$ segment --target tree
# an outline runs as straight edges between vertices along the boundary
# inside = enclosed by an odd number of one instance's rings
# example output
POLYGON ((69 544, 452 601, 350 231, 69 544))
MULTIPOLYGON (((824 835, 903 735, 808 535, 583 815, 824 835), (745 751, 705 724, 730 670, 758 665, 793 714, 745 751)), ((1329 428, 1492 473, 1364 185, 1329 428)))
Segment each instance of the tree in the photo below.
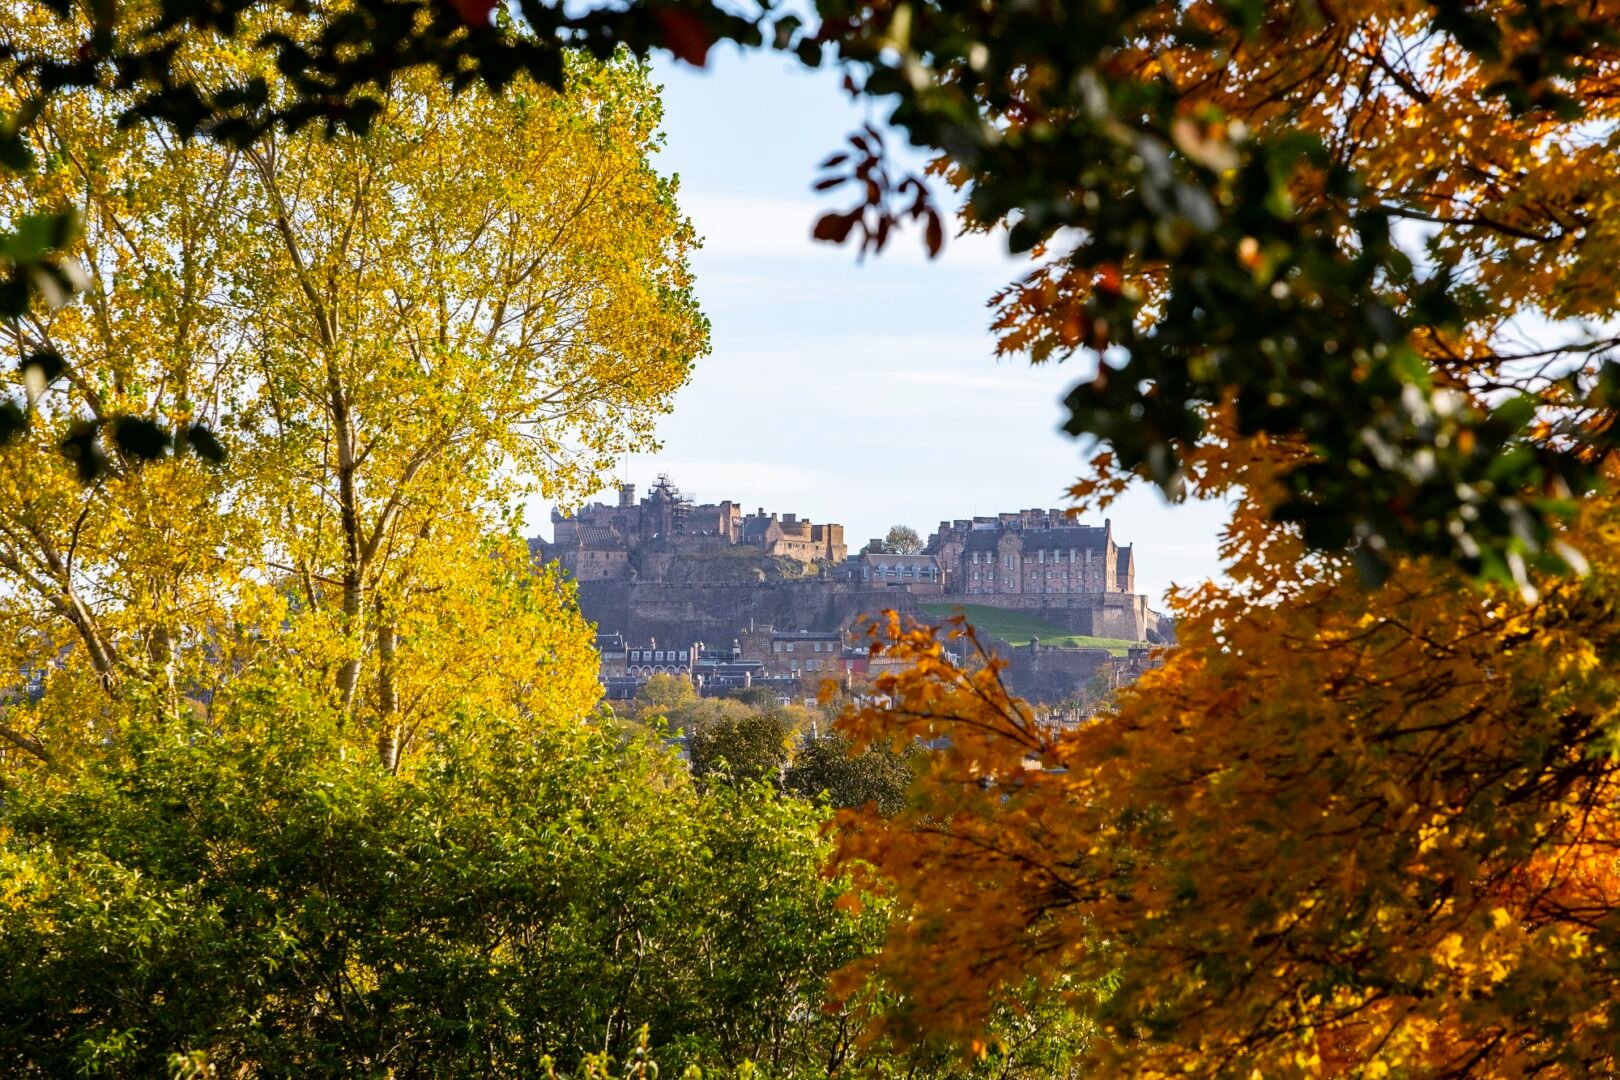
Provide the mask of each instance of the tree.
POLYGON ((672 718, 681 714, 683 710, 697 703, 698 697, 697 692, 690 679, 678 675, 654 674, 637 690, 632 707, 634 719, 644 723, 656 717, 672 718))
POLYGON ((890 527, 885 537, 884 544, 887 551, 898 554, 918 554, 922 549, 922 542, 917 532, 909 526, 898 524, 890 527))
POLYGON ((876 690, 893 700, 850 711, 843 723, 860 744, 948 736, 949 744, 928 757, 905 811, 891 818, 848 816, 839 842, 846 866, 874 865, 903 905, 877 970, 915 996, 924 1028, 971 1039, 988 1011, 1031 982, 1078 979, 1104 1034, 1088 1051, 1102 1071, 1135 1075, 1585 1075, 1613 1068, 1619 1051, 1607 1013, 1617 987, 1610 955, 1620 906, 1614 862, 1615 710, 1616 503, 1606 498, 1585 503, 1568 542, 1597 554, 1584 578, 1543 577, 1533 599, 1514 589, 1476 589, 1438 559, 1400 564, 1384 588, 1368 592, 1347 559, 1313 563, 1298 537, 1277 536, 1253 503, 1241 509, 1230 547, 1234 584, 1206 586, 1179 599, 1178 646, 1092 724, 1053 733, 1002 688, 994 667, 960 670, 945 660, 932 631, 889 622, 881 637, 910 668, 878 677, 876 690))
POLYGON ((9 1076, 168 1075, 174 1057, 223 1073, 546 1076, 546 1056, 569 1072, 589 1053, 629 1053, 641 1028, 664 1075, 761 1061, 777 1075, 809 1075, 857 1052, 858 1016, 821 1008, 828 973, 865 950, 882 921, 881 903, 858 916, 834 904, 842 886, 820 876, 826 850, 815 808, 747 787, 699 793, 657 738, 623 738, 601 725, 535 727, 512 708, 473 725, 441 723, 430 763, 392 776, 362 754, 340 711, 295 682, 273 677, 220 695, 211 720, 148 724, 52 782, 8 786, 0 827, 0 960, 8 974, 0 986, 0 1066, 9 1076))
MULTIPOLYGON (((566 97, 519 81, 503 99, 475 89, 456 96, 430 77, 403 78, 364 138, 304 132, 236 149, 117 125, 127 100, 93 93, 54 98, 29 131, 54 168, 32 184, 8 183, 0 194, 14 216, 72 197, 88 227, 74 250, 95 285, 80 306, 36 308, 0 329, 16 354, 52 358, 29 438, 5 451, 0 470, 13 497, 0 512, 0 575, 8 580, 6 638, 41 656, 68 646, 110 696, 132 679, 183 687, 216 683, 238 645, 325 673, 341 706, 375 733, 381 758, 392 767, 450 688, 491 684, 498 663, 483 602, 506 554, 487 536, 512 527, 501 511, 531 487, 563 499, 594 489, 621 450, 651 444, 653 424, 707 345, 707 325, 695 306, 686 256, 695 238, 674 204, 675 188, 649 166, 658 120, 656 96, 640 65, 573 63, 566 97), (135 416, 163 426, 206 419, 228 444, 235 464, 225 475, 188 456, 149 463, 114 446, 84 487, 53 459, 55 442, 75 439, 85 418, 135 416), (410 652, 459 666, 435 670, 401 659, 410 652)), ((573 707, 567 679, 552 687, 566 715, 573 707)), ((503 671, 510 685, 535 685, 535 672, 503 671)))
POLYGON ((679 721, 686 734, 692 774, 701 783, 727 782, 733 784, 751 784, 764 781, 775 787, 781 784, 783 773, 793 759, 795 746, 809 720, 802 709, 773 704, 767 707, 754 707, 722 699, 706 702, 683 715, 679 721))
POLYGON ((795 756, 784 776, 784 785, 787 790, 805 798, 814 799, 825 795, 833 807, 854 808, 872 804, 879 813, 893 813, 903 805, 912 776, 912 761, 919 750, 912 748, 898 754, 885 747, 872 747, 856 754, 846 738, 836 732, 808 740, 795 756))
MULTIPOLYGON (((1548 548, 1564 489, 1586 491, 1596 480, 1587 448, 1606 449, 1613 366, 1525 379, 1525 360, 1601 358, 1612 343, 1599 334, 1552 353, 1517 356, 1501 341, 1504 308, 1480 293, 1497 286, 1490 267, 1542 267, 1535 293, 1555 318, 1593 315, 1580 239, 1590 232, 1588 177, 1609 175, 1603 148, 1579 136, 1608 117, 1614 28, 1604 14, 1555 2, 1391 5, 1348 14, 1312 5, 1236 3, 1024 6, 941 3, 926 8, 825 6, 818 26, 770 7, 753 18, 714 4, 523 5, 521 28, 480 2, 366 0, 331 17, 272 0, 236 0, 224 5, 171 5, 150 22, 118 6, 31 21, 56 33, 12 49, 17 132, 62 88, 122 81, 139 89, 128 110, 241 146, 277 126, 369 130, 396 73, 426 65, 457 81, 506 87, 520 70, 560 88, 568 49, 664 48, 698 65, 716 40, 794 51, 808 65, 837 57, 854 92, 895 102, 889 122, 942 154, 935 171, 966 190, 968 228, 1009 224, 1013 249, 1034 251, 1043 264, 998 297, 1005 347, 1044 358, 1084 348, 1125 368, 1076 386, 1069 430, 1105 441, 1104 464, 1178 493, 1200 450, 1220 445, 1224 431, 1293 444, 1297 453, 1269 513, 1275 522, 1303 522, 1313 548, 1358 552, 1365 574, 1382 574, 1392 552, 1437 553, 1490 578, 1522 577, 1520 562, 1563 558, 1548 548), (1393 217, 1416 218, 1436 227, 1435 273, 1420 273, 1389 236, 1393 217), (284 72, 289 89, 194 61, 190 50, 230 42, 260 70, 284 72), (1470 166, 1429 177, 1435 143, 1470 166), (1550 153, 1578 167, 1529 168, 1550 153), (1505 402, 1485 388, 1519 391, 1505 402)), ((896 175, 875 128, 828 161, 824 189, 855 181, 856 205, 818 220, 818 238, 881 249, 904 218, 922 222, 931 251, 943 244, 942 220, 923 177, 896 175)), ((14 297, 63 275, 50 258, 72 221, 34 213, 12 243, 14 297)), ((30 166, 19 135, 7 134, 7 162, 30 166)))

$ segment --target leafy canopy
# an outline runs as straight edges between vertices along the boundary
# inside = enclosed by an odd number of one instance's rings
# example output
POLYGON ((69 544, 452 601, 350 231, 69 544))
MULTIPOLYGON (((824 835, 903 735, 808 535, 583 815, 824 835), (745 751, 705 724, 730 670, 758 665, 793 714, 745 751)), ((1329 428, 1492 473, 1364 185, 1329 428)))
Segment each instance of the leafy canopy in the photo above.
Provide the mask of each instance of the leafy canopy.
MULTIPOLYGON (((1590 455, 1604 449, 1614 382, 1603 336, 1578 333, 1567 348, 1516 350, 1505 334, 1525 295, 1546 299, 1545 317, 1602 319, 1606 309, 1590 269, 1605 266, 1591 181, 1611 174, 1605 142, 1581 134, 1604 124, 1612 105, 1613 12, 1560 2, 1387 4, 1346 12, 1318 5, 1219 0, 1190 4, 817 4, 815 24, 772 7, 740 12, 713 3, 519 4, 513 20, 479 0, 362 0, 317 14, 269 0, 97 7, 67 48, 6 41, 22 94, 8 111, 7 161, 30 167, 22 134, 61 87, 120 85, 134 93, 128 113, 243 146, 275 127, 370 130, 398 73, 427 67, 461 86, 507 87, 520 71, 560 88, 568 50, 666 49, 697 65, 718 40, 791 51, 808 64, 839 61, 854 92, 892 103, 889 124, 939 153, 938 172, 966 191, 969 227, 1008 226, 1013 249, 1034 251, 1042 267, 998 297, 1005 346, 1043 358, 1086 348, 1099 368, 1070 395, 1071 431, 1106 443, 1104 463, 1177 494, 1201 447, 1218 444, 1221 428, 1296 443, 1300 453, 1268 511, 1276 521, 1302 522, 1313 548, 1356 551, 1374 579, 1398 551, 1438 554, 1488 578, 1524 580, 1524 563, 1545 560, 1564 496, 1595 484, 1590 455), (251 59, 248 73, 193 63, 193 50, 232 38, 251 59), (1433 251, 1420 267, 1391 239, 1393 219, 1425 222, 1433 251)), ((817 236, 881 249, 901 219, 920 220, 935 251, 944 232, 927 180, 896 174, 875 129, 826 162, 825 189, 854 182, 856 205, 818 221, 817 236)), ((56 253, 72 219, 40 211, 17 223, 13 301, 69 272, 56 253)))
POLYGON ((994 1009, 1054 992, 1100 1024, 1087 1053, 1092 1068, 1115 1076, 1323 1076, 1591 1075, 1612 1070, 1620 1055, 1613 1022, 1615 928, 1620 922, 1615 786, 1620 777, 1620 639, 1616 635, 1620 511, 1609 497, 1584 501, 1568 542, 1595 555, 1585 575, 1533 578, 1536 591, 1473 587, 1443 560, 1403 560, 1382 588, 1367 590, 1348 559, 1311 560, 1301 540, 1267 523, 1255 500, 1238 511, 1224 550, 1233 579, 1180 594, 1176 645, 1111 707, 1083 726, 1051 730, 1001 685, 996 664, 971 670, 952 663, 935 631, 888 621, 875 642, 897 663, 874 681, 874 698, 848 709, 840 725, 858 744, 897 747, 933 740, 903 812, 885 817, 846 811, 838 838, 842 866, 895 888, 900 909, 879 958, 849 969, 849 989, 875 974, 913 1004, 900 1030, 981 1042, 994 1009))

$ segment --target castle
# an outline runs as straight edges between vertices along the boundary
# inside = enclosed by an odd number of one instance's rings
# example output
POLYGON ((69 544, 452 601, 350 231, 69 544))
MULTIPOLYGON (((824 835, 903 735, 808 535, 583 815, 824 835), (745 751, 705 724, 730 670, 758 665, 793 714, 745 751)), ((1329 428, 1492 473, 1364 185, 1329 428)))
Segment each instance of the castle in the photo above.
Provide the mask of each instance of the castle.
POLYGON ((961 602, 1033 611, 1058 624, 1095 636, 1142 640, 1157 621, 1150 611, 1148 597, 1135 591, 1134 547, 1117 545, 1108 519, 1100 526, 1083 526, 1063 510, 1028 509, 994 516, 941 522, 924 550, 940 567, 945 595, 961 597, 961 602))
MULTIPOLYGON (((578 584, 579 606, 601 631, 631 641, 676 643, 749 641, 755 633, 843 633, 861 617, 892 608, 916 618, 936 619, 954 603, 1016 609, 1077 634, 1136 642, 1168 635, 1167 626, 1136 590, 1134 547, 1117 543, 1108 519, 1099 526, 1081 525, 1061 510, 1029 510, 941 522, 921 553, 893 553, 874 540, 858 556, 849 557, 841 524, 814 524, 793 514, 744 513, 734 500, 695 505, 664 475, 640 500, 633 486, 622 487, 615 504, 593 503, 571 517, 553 512, 554 540, 530 542, 538 557, 557 561, 578 584)), ((759 677, 791 679, 807 672, 819 678, 828 659, 812 650, 802 670, 791 666, 804 655, 785 637, 783 655, 747 656, 762 665, 759 677)), ((1031 648, 1030 663, 1054 678, 1072 678, 1049 647, 1031 648)), ((624 679, 645 675, 626 660, 624 679)), ((1095 667, 1107 653, 1085 659, 1095 667)), ((657 657, 658 647, 635 647, 657 657)))
POLYGON ((662 473, 648 495, 637 502, 635 485, 622 485, 616 505, 590 504, 571 517, 554 510, 551 516, 554 540, 538 546, 544 558, 555 558, 577 582, 632 581, 640 577, 653 561, 634 557, 646 550, 668 556, 701 557, 735 549, 767 557, 793 560, 806 566, 819 562, 838 565, 848 557, 842 524, 813 524, 792 514, 743 513, 739 504, 729 500, 714 504, 694 504, 662 473))
POLYGON ((1095 593, 1134 593, 1134 548, 1115 544, 1109 519, 1100 527, 1079 525, 1061 510, 1028 510, 966 520, 942 521, 924 552, 935 557, 944 569, 945 590, 996 606, 999 601, 1017 597, 1095 593))

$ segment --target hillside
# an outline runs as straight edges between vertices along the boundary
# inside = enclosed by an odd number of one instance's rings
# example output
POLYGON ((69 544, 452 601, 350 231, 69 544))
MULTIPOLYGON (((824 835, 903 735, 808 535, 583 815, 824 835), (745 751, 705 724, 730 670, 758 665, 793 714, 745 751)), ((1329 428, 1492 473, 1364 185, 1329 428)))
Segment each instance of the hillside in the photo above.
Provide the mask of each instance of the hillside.
POLYGON ((1103 648, 1117 656, 1124 656, 1129 647, 1144 643, 1114 638, 1100 638, 1077 634, 1057 625, 1022 612, 981 605, 965 604, 921 604, 922 611, 932 618, 944 619, 962 614, 980 634, 1000 638, 1014 645, 1025 645, 1033 638, 1038 638, 1044 646, 1103 648))

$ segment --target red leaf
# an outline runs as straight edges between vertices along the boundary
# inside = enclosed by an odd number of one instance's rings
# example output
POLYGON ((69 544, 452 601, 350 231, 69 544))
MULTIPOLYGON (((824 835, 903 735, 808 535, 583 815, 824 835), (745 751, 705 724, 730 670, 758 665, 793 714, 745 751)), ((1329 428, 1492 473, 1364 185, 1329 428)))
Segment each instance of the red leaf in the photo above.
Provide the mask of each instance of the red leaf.
POLYGON ((819 241, 834 243, 842 243, 847 237, 859 215, 859 210, 846 213, 829 212, 823 215, 817 220, 813 229, 813 238, 819 241))
POLYGON ((467 24, 477 26, 487 26, 495 6, 495 0, 448 0, 449 4, 467 24))
POLYGON ((937 256, 943 246, 943 227, 939 214, 930 209, 925 232, 925 242, 931 258, 937 256))
POLYGON ((707 52, 715 41, 701 20, 690 12, 657 7, 652 13, 659 24, 663 46, 680 59, 697 67, 706 67, 707 52))

